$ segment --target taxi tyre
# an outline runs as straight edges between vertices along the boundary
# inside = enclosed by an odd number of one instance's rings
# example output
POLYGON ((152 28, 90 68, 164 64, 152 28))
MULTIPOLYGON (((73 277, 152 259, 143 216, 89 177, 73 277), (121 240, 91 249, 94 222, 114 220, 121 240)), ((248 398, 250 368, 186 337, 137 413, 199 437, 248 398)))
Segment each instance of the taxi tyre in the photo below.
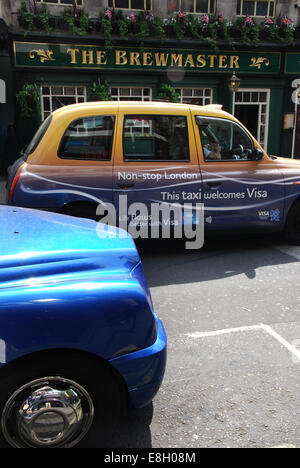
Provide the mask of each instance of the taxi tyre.
POLYGON ((300 246, 300 200, 297 200, 291 208, 288 214, 286 223, 284 231, 285 236, 288 241, 294 244, 299 244, 300 246))
POLYGON ((0 370, 0 420, 1 424, 0 439, 0 448, 68 448, 76 446, 80 448, 106 447, 109 441, 121 412, 122 402, 121 382, 105 362, 99 362, 97 358, 83 356, 79 354, 70 354, 65 350, 48 354, 40 354, 34 358, 26 358, 11 364, 0 370), (60 398, 60 394, 70 396, 69 407, 60 398), (48 394, 45 388, 53 389, 48 394), (75 413, 83 418, 74 418, 75 413), (33 411, 27 411, 31 404, 33 411), (53 400, 57 400, 53 408, 53 400), (39 408, 34 415, 37 406, 39 408))

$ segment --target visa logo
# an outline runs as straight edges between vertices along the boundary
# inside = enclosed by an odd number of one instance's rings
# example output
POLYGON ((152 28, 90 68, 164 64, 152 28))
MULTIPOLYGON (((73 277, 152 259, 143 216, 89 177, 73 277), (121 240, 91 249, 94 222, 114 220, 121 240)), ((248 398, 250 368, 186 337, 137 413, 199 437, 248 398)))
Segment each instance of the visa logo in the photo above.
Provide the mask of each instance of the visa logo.
POLYGON ((266 210, 262 210, 258 211, 258 217, 261 219, 268 219, 270 215, 270 211, 266 210))

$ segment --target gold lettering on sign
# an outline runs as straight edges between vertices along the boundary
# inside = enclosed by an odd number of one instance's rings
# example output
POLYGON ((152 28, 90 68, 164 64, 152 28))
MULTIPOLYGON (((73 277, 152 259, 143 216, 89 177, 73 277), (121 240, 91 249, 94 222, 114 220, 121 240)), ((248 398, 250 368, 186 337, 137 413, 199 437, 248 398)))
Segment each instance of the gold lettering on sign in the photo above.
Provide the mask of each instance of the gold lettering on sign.
POLYGON ((107 63, 107 59, 106 52, 104 51, 97 51, 96 54, 97 59, 95 60, 97 60, 97 64, 100 65, 106 65, 107 63))
POLYGON ((30 59, 34 59, 37 55, 40 59, 40 62, 43 63, 47 60, 54 61, 56 60, 52 57, 53 55, 53 51, 49 50, 37 49, 39 50, 31 50, 29 53, 29 55, 30 59))
POLYGON ((198 68, 202 68, 206 66, 206 64, 205 55, 203 55, 199 54, 197 57, 197 66, 198 68))
POLYGON ((115 55, 116 59, 115 61, 116 65, 126 65, 128 60, 127 61, 126 51, 120 50, 116 50, 115 55))
POLYGON ((240 68, 238 61, 239 61, 239 56, 230 56, 230 68, 240 68))
POLYGON ((88 50, 90 51, 84 50, 82 50, 82 64, 86 64, 93 65, 94 63, 94 59, 93 50, 88 50))
POLYGON ((184 66, 185 68, 188 64, 191 67, 195 67, 193 58, 192 54, 188 54, 188 55, 185 62, 184 66))
POLYGON ((140 59, 139 61, 140 53, 138 52, 130 52, 130 65, 134 65, 141 66, 140 59))
POLYGON ((76 53, 79 53, 79 49, 74 49, 69 48, 68 50, 67 48, 67 53, 70 54, 71 58, 71 62, 69 63, 73 64, 77 64, 77 60, 76 53))
POLYGON ((146 66, 151 66, 153 63, 152 57, 152 53, 150 52, 144 52, 143 55, 143 65, 146 66))
POLYGON ((168 59, 169 57, 169 53, 165 54, 164 53, 158 54, 160 53, 155 53, 155 56, 156 66, 167 66, 168 59))
POLYGON ((171 54, 171 66, 177 65, 178 67, 182 67, 182 54, 171 54))
POLYGON ((227 63, 227 59, 228 57, 224 55, 220 55, 219 57, 219 61, 218 64, 219 68, 227 68, 228 64, 227 63))
POLYGON ((209 66, 210 68, 214 68, 215 66, 215 64, 217 57, 216 55, 209 55, 208 54, 207 59, 209 59, 209 66))

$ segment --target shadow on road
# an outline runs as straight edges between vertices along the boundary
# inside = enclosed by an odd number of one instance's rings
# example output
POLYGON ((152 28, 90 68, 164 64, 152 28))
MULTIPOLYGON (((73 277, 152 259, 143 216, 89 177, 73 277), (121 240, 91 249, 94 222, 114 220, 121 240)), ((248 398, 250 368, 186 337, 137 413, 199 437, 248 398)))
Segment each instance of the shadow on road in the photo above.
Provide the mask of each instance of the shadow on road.
MULTIPOLYGON (((268 235, 230 236, 221 234, 218 236, 207 238, 203 247, 198 250, 186 250, 184 241, 180 239, 146 240, 137 240, 136 244, 142 260, 149 286, 154 287, 166 285, 190 283, 220 279, 244 273, 250 279, 255 278, 257 269, 261 267, 284 264, 298 261, 298 258, 288 252, 290 248, 280 235, 268 235)), ((299 252, 300 259, 300 247, 293 247, 293 252, 299 252)))
POLYGON ((137 410, 132 410, 122 416, 112 434, 107 433, 106 440, 91 440, 87 446, 85 441, 78 444, 77 448, 107 448, 111 449, 124 448, 151 448, 152 444, 150 426, 153 415, 153 404, 151 403, 144 408, 137 410))

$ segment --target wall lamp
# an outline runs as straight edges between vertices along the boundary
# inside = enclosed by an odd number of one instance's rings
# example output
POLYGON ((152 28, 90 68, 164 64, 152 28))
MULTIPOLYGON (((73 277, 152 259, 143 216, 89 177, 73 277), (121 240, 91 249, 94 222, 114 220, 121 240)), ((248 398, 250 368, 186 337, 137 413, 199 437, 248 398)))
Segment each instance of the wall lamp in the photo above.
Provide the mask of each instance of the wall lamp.
POLYGON ((238 91, 240 85, 240 81, 241 81, 235 74, 234 72, 233 74, 227 81, 228 87, 231 92, 235 92, 238 91))

